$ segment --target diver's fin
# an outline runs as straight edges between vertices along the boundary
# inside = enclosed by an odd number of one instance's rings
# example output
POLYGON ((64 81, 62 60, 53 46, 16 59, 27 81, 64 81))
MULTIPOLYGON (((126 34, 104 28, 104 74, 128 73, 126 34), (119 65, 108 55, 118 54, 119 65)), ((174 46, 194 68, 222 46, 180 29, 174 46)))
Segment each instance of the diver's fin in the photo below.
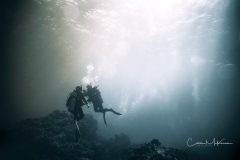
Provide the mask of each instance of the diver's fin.
POLYGON ((123 115, 119 113, 110 108, 110 109, 114 114, 119 115, 123 115))
POLYGON ((77 129, 77 134, 80 138, 81 134, 78 126, 77 120, 75 122, 77 129))
POLYGON ((105 117, 105 113, 108 111, 110 111, 117 115, 123 115, 117 112, 112 109, 105 109, 102 111, 103 115, 104 123, 107 125, 105 117))
POLYGON ((103 111, 103 118, 106 125, 107 125, 105 117, 105 113, 107 112, 103 111))
POLYGON ((75 138, 76 144, 80 138, 80 134, 76 129, 75 132, 75 138))

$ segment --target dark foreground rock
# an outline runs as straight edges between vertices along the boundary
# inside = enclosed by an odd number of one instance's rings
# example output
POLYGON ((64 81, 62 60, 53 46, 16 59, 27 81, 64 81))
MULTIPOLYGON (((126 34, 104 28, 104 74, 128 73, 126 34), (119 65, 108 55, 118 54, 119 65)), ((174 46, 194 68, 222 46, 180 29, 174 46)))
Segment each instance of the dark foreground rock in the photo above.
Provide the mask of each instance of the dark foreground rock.
POLYGON ((97 121, 93 119, 92 115, 86 114, 83 120, 79 122, 79 126, 81 133, 80 141, 76 142, 75 127, 72 116, 67 111, 58 111, 58 110, 45 117, 36 119, 26 119, 21 121, 13 127, 5 132, 5 144, 0 146, 0 159, 29 159, 38 160, 42 159, 57 160, 113 160, 138 160, 159 160, 165 159, 178 160, 186 160, 188 155, 176 149, 162 147, 160 142, 156 139, 152 140, 151 142, 140 145, 131 145, 129 137, 124 134, 116 135, 112 138, 108 140, 104 139, 96 134, 97 128, 97 121))
POLYGON ((131 146, 127 154, 123 156, 122 160, 187 160, 187 153, 185 152, 183 152, 177 149, 171 148, 162 147, 160 142, 156 139, 153 139, 150 143, 140 144, 142 145, 131 146))

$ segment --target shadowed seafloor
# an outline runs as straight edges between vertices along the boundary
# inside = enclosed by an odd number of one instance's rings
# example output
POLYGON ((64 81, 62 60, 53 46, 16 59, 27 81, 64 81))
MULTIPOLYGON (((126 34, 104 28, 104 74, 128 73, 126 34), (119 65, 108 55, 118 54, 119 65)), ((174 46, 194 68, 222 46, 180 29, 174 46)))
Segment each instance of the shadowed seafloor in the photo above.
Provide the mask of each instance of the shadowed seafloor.
MULTIPOLYGON (((64 111, 57 110, 45 117, 34 119, 25 119, 5 131, 4 139, 5 140, 1 147, 0 154, 1 159, 52 159, 57 160, 64 159, 73 160, 77 159, 86 160, 90 159, 97 160, 115 160, 119 159, 126 160, 133 160, 137 159, 142 160, 187 160, 188 157, 186 152, 171 148, 163 147, 158 139, 153 139, 151 142, 143 144, 131 144, 129 137, 125 134, 115 135, 115 137, 107 140, 95 134, 98 128, 97 120, 93 119, 92 115, 86 114, 82 121, 79 122, 79 126, 81 133, 81 137, 80 141, 76 142, 74 128, 74 123, 71 115, 64 111)), ((194 153, 194 159, 198 159, 197 153, 194 153)))

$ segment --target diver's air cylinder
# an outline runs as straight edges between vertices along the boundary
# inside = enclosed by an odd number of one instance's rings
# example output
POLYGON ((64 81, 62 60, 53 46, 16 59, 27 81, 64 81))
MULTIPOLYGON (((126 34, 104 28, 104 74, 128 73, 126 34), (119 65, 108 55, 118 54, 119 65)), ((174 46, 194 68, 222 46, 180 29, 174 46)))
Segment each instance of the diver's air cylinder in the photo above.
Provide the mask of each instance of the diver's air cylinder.
POLYGON ((74 92, 72 92, 69 98, 69 102, 68 111, 72 113, 74 112, 76 102, 77 96, 78 95, 74 92))

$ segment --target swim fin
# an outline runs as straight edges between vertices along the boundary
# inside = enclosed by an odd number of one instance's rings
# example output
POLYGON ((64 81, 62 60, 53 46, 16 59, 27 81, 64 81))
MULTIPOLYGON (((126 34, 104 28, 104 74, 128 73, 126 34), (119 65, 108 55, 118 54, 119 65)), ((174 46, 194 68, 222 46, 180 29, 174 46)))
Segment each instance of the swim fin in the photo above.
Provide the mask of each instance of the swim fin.
POLYGON ((106 111, 103 111, 103 118, 106 125, 107 125, 106 121, 105 116, 106 111))
POLYGON ((75 138, 76 144, 80 138, 80 135, 78 131, 76 129, 75 132, 75 138))
POLYGON ((80 139, 81 134, 78 126, 77 119, 75 122, 77 129, 76 131, 75 129, 76 141, 77 143, 78 139, 80 139))
POLYGON ((110 111, 117 115, 123 115, 119 113, 110 108, 111 109, 104 109, 106 110, 102 112, 103 114, 104 123, 107 125, 105 117, 105 113, 108 111, 110 111))
POLYGON ((110 109, 114 114, 119 115, 123 115, 119 113, 110 108, 110 109))

